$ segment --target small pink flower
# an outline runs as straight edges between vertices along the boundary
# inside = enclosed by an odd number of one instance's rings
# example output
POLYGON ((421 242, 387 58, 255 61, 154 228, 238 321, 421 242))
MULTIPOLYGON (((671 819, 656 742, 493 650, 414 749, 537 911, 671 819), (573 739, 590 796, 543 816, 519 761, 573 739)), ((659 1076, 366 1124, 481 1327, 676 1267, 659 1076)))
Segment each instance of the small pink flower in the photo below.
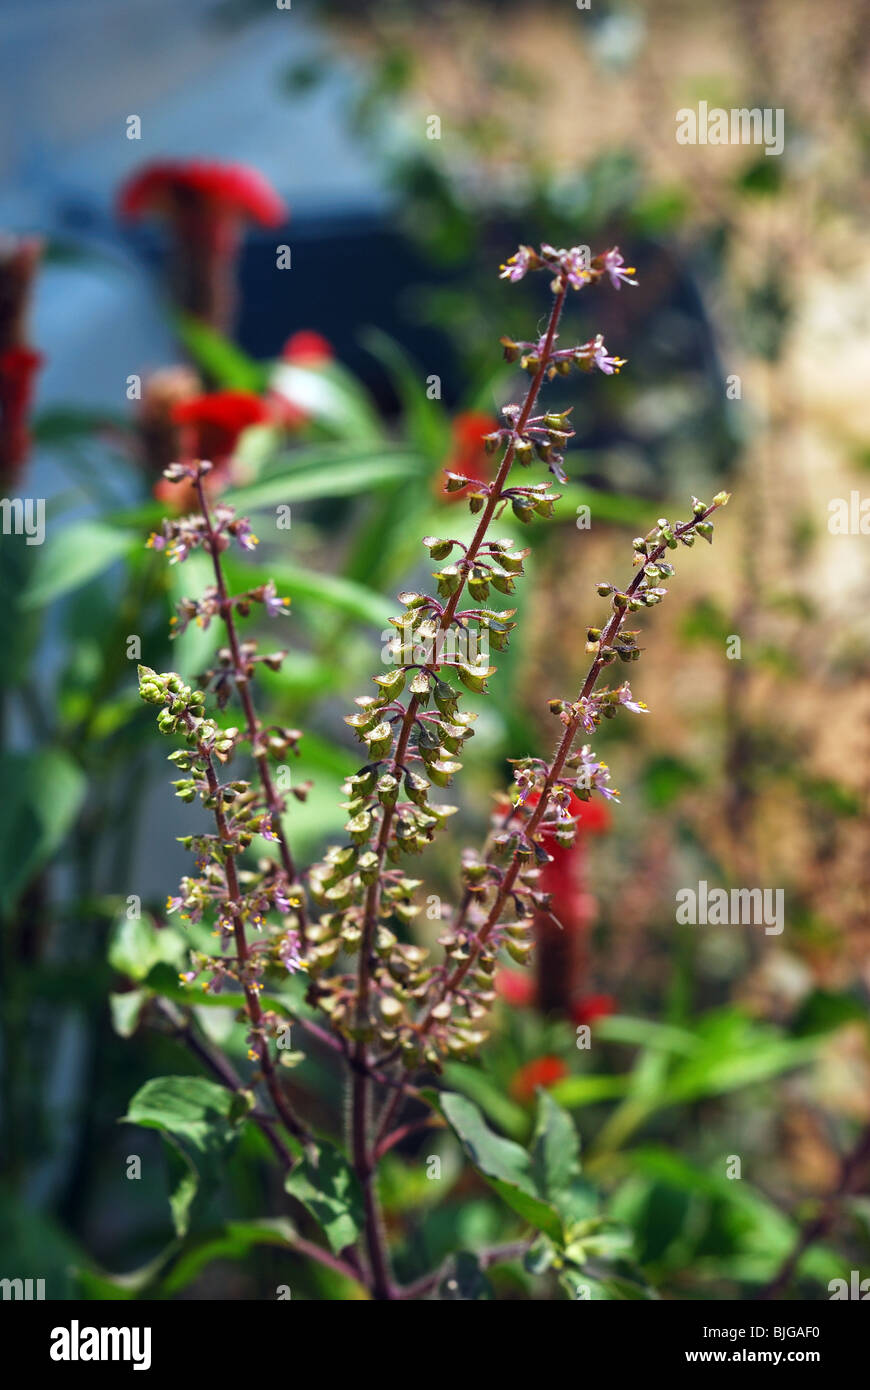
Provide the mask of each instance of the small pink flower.
POLYGON ((619 704, 632 712, 639 713, 649 713, 649 708, 643 701, 635 701, 632 697, 632 693, 628 683, 624 683, 617 692, 619 704))
POLYGON ((522 244, 516 253, 507 260, 500 268, 500 278, 506 278, 512 283, 521 280, 531 267, 533 252, 531 248, 522 244))
POLYGON ((618 290, 621 282, 631 285, 636 286, 638 282, 628 277, 635 274, 635 267, 625 267, 623 258, 618 247, 614 247, 601 257, 603 269, 610 277, 612 285, 618 290))
POLYGON ((294 974, 298 970, 303 967, 303 958, 301 952, 301 943, 298 933, 291 931, 287 935, 281 947, 280 954, 280 959, 290 974, 294 974))
POLYGON ((605 374, 618 374, 621 367, 627 360, 608 355, 602 335, 598 334, 594 344, 593 357, 594 364, 605 374))
POLYGON ((271 617, 287 614, 290 602, 288 598, 278 596, 274 580, 269 580, 263 587, 262 599, 267 614, 271 617))

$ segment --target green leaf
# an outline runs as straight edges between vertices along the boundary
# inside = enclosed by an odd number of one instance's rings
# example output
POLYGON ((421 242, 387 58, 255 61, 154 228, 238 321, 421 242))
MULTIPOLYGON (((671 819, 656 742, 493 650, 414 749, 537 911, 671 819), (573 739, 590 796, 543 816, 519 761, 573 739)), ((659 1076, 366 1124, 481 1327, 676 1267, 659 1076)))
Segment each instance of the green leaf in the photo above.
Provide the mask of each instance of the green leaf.
POLYGON ((506 1095, 504 1089, 492 1075, 482 1067, 460 1062, 446 1062, 444 1068, 444 1077, 448 1084, 469 1097, 479 1106, 487 1118, 499 1126, 509 1137, 522 1141, 528 1134, 528 1116, 525 1108, 506 1095))
POLYGON ((279 505, 310 501, 333 496, 353 496, 419 474, 421 470, 421 462, 418 456, 411 454, 392 454, 385 452, 383 456, 338 464, 328 469, 318 467, 299 469, 287 474, 271 476, 246 488, 227 493, 221 500, 243 513, 272 508, 279 505))
POLYGON ((620 1098, 625 1095, 628 1089, 628 1078, 624 1076, 594 1075, 579 1075, 566 1078, 558 1082, 551 1088, 553 1097, 559 1104, 570 1109, 575 1109, 606 1100, 620 1098))
POLYGON ((74 822, 85 795, 86 783, 82 772, 67 754, 58 749, 45 748, 35 752, 0 754, 0 783, 5 791, 0 803, 0 910, 9 909, 31 879, 57 851, 74 822))
POLYGON ((132 920, 123 917, 115 926, 108 953, 109 962, 115 970, 136 981, 145 980, 153 966, 159 962, 177 966, 184 961, 187 951, 186 943, 170 928, 158 929, 151 918, 143 916, 132 920))
POLYGON ((199 319, 191 315, 180 313, 175 316, 176 330, 182 342, 196 363, 223 388, 260 394, 268 384, 268 364, 261 364, 248 356, 229 340, 199 319))
POLYGON ((252 1101, 202 1078, 191 1076, 171 1076, 151 1079, 131 1099, 124 1121, 160 1131, 167 1144, 167 1152, 173 1184, 170 1196, 170 1205, 176 1231, 179 1237, 185 1236, 189 1228, 193 1202, 202 1183, 212 1185, 217 1181, 229 1148, 252 1101))
POLYGON ((138 989, 123 993, 111 993, 109 999, 113 1030, 121 1037, 128 1038, 133 1035, 138 1025, 142 1010, 150 996, 146 990, 138 989))
POLYGON ((189 1230, 193 1205, 199 1190, 199 1173, 195 1165, 183 1148, 165 1135, 166 1142, 166 1155, 170 1178, 169 1204, 174 1228, 179 1238, 184 1238, 189 1230))
POLYGON ((335 361, 316 367, 307 367, 283 361, 274 367, 269 383, 274 390, 334 435, 344 439, 372 442, 383 438, 383 429, 369 397, 352 374, 335 361))
POLYGON ((654 810, 659 810, 672 804, 685 791, 703 783, 704 777, 700 769, 682 759, 667 755, 661 755, 650 760, 644 769, 643 776, 644 789, 649 803, 654 810))
MULTIPOLYGON (((561 522, 576 517, 578 507, 584 505, 589 507, 592 528, 601 523, 623 526, 645 533, 648 528, 650 500, 596 489, 585 485, 569 484, 555 486, 561 497, 554 505, 554 517, 561 522)), ((535 528, 531 529, 530 535, 534 536, 535 528)))
MULTIPOLYGON (((216 1260, 243 1260, 255 1247, 270 1246, 293 1251, 297 1233, 293 1224, 284 1218, 265 1218, 257 1220, 228 1222, 222 1231, 186 1248, 161 1284, 160 1296, 175 1294, 192 1283, 205 1267, 216 1260)), ((359 1290, 355 1281, 342 1280, 342 1286, 348 1290, 359 1290)))
MULTIPOLYGON (((226 640, 222 622, 217 618, 204 628, 193 622, 172 642, 172 668, 191 673, 201 672, 208 668, 221 644, 226 640)), ((201 594, 207 586, 215 582, 211 558, 200 550, 188 555, 185 563, 166 567, 170 601, 174 607, 184 596, 201 594)))
POLYGON ((318 1223, 326 1236, 332 1250, 337 1254, 357 1240, 364 1220, 363 1196, 357 1179, 343 1155, 333 1146, 326 1144, 321 1147, 316 1168, 308 1158, 301 1161, 285 1178, 285 1190, 300 1201, 318 1223))
POLYGON ((664 1090, 664 1104, 686 1103, 710 1096, 719 1095, 767 1080, 808 1062, 817 1053, 822 1041, 821 1037, 790 1039, 772 1027, 757 1024, 737 1010, 721 1010, 705 1017, 699 1030, 698 1045, 693 1055, 683 1058, 668 1076, 664 1090))
POLYGON ((23 1199, 19 1185, 4 1185, 0 1189, 0 1247, 3 1264, 2 1277, 45 1280, 45 1298, 53 1301, 75 1298, 77 1294, 73 1277, 75 1267, 85 1260, 85 1253, 52 1218, 23 1199))
POLYGON ((578 1263, 593 1258, 610 1258, 623 1255, 633 1246, 633 1236, 631 1230, 623 1223, 598 1215, 577 1223, 571 1233, 570 1243, 566 1247, 564 1254, 567 1260, 573 1259, 578 1263))
POLYGON ((144 1294, 156 1281, 162 1270, 178 1249, 177 1241, 173 1241, 144 1265, 126 1274, 115 1275, 96 1268, 80 1268, 75 1270, 80 1288, 80 1295, 90 1301, 115 1301, 132 1300, 144 1294))
POLYGON ((74 590, 102 573, 140 542, 140 537, 93 520, 64 525, 62 529, 49 530, 36 562, 29 582, 20 600, 21 609, 27 610, 44 605, 74 590))
POLYGON ((696 1052, 698 1047, 697 1035, 690 1030, 650 1020, 620 1015, 612 1015, 597 1021, 596 1033, 602 1040, 657 1048, 666 1052, 690 1056, 696 1052))
POLYGON ((569 1191, 574 1181, 580 1177, 580 1146, 578 1134, 570 1115, 557 1104, 546 1090, 539 1088, 537 1115, 531 1150, 532 1173, 538 1190, 555 1202, 559 1196, 569 1191))
POLYGON ((816 988, 804 999, 792 1024, 795 1035, 806 1036, 832 1031, 848 1023, 866 1019, 866 1006, 856 995, 838 993, 816 988))
POLYGON ((495 1134, 487 1125, 480 1111, 469 1099, 457 1093, 445 1092, 438 1096, 438 1106, 459 1139, 468 1158, 499 1196, 524 1220, 559 1242, 562 1236, 562 1222, 556 1210, 539 1194, 529 1154, 518 1144, 495 1134))

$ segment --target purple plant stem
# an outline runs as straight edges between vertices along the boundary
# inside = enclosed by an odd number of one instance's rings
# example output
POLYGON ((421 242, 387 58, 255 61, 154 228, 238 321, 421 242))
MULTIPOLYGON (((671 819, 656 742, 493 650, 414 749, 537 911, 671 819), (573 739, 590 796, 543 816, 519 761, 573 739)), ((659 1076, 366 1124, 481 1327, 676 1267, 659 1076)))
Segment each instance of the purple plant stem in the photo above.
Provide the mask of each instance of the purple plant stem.
MULTIPOLYGON (((243 1084, 226 1056, 201 1037, 195 1030, 189 1018, 182 1017, 166 1000, 159 1000, 159 1009, 172 1028, 175 1035, 212 1073, 225 1088, 240 1096, 244 1090, 243 1084)), ((272 1117, 258 1112, 251 1112, 250 1117, 265 1135, 285 1171, 289 1171, 296 1162, 277 1132, 272 1117)))
MULTIPOLYGON (((374 1189, 375 1167, 369 1148, 371 1112, 370 1078, 367 1074, 368 1052, 365 1037, 361 1035, 354 1048, 355 1069, 351 1092, 351 1144, 354 1168, 363 1190, 366 1215, 365 1237, 376 1297, 389 1298, 390 1279, 388 1259, 381 1233, 376 1193, 374 1189)), ((488 531, 514 458, 516 440, 522 433, 531 415, 543 381, 568 289, 567 278, 563 272, 553 303, 539 363, 504 454, 473 538, 464 555, 462 581, 443 610, 439 625, 442 632, 451 626, 465 586, 465 581, 488 531)), ((381 878, 394 812, 393 806, 385 806, 375 847, 378 863, 376 875, 366 894, 357 988, 356 1009, 357 1026, 364 1034, 368 1019, 372 950, 380 903, 381 878)), ((394 770, 403 763, 420 703, 419 697, 412 695, 402 720, 392 760, 394 770)))
MULTIPOLYGON (((202 475, 197 474, 196 489, 209 540, 208 548, 211 555, 221 614, 227 634, 234 665, 236 685, 245 718, 246 727, 267 805, 272 815, 272 828, 277 840, 281 861, 289 886, 297 881, 297 872, 281 819, 284 803, 275 790, 267 755, 258 746, 260 727, 254 706, 248 676, 245 669, 234 618, 232 602, 228 594, 219 549, 203 484, 202 475)), ((307 920, 304 899, 297 909, 300 936, 304 946, 306 940, 307 920)))
POLYGON ((256 1047, 265 1083, 282 1123, 291 1135, 308 1145, 310 1138, 305 1128, 295 1115, 281 1088, 263 1029, 263 1013, 257 990, 246 977, 249 952, 241 911, 242 898, 230 834, 222 808, 220 788, 210 751, 198 744, 198 751, 204 762, 209 792, 215 803, 213 813, 219 837, 224 847, 224 867, 227 892, 232 912, 234 937, 240 978, 246 1002, 246 1008, 256 1039, 256 1047))
MULTIPOLYGON (((432 1026, 434 1008, 456 990, 475 961, 482 947, 497 924, 522 867, 522 860, 515 854, 506 870, 486 919, 473 942, 469 943, 468 959, 456 967, 418 1025, 419 1035, 424 1036, 432 1026)), ((537 802, 525 827, 526 839, 533 836, 546 813, 553 788, 560 778, 581 726, 581 717, 578 712, 570 720, 560 741, 537 802)), ((578 702, 591 694, 605 665, 603 653, 612 644, 628 614, 628 605, 615 610, 601 636, 598 653, 593 661, 578 696, 578 702)), ((674 528, 674 535, 679 536, 691 530, 718 509, 714 503, 697 517, 674 528)), ((625 592, 629 599, 635 595, 643 580, 645 566, 641 566, 625 592)), ((645 564, 654 563, 663 556, 668 547, 663 541, 646 559, 645 564)))

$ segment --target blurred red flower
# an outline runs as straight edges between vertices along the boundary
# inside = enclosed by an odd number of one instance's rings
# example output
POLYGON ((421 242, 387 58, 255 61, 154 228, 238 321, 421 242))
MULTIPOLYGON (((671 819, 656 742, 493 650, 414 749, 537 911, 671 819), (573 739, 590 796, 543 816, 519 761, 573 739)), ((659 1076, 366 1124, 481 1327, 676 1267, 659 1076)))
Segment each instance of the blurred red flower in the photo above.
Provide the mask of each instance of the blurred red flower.
MULTIPOLYGON (((273 417, 268 404, 252 393, 228 390, 195 396, 177 401, 170 409, 170 422, 180 430, 179 457, 187 459, 199 458, 210 461, 214 466, 204 479, 206 490, 214 496, 229 482, 228 468, 241 433, 252 425, 266 422, 273 417)), ((174 483, 162 478, 153 489, 155 497, 177 511, 196 510, 197 496, 193 483, 174 483)))
POLYGON ((617 1004, 613 996, 606 994, 591 994, 578 997, 573 1003, 571 1009, 571 1020, 576 1024, 593 1024, 597 1019, 609 1016, 615 1012, 617 1004))
POLYGON ((29 340, 29 319, 31 299, 42 254, 42 241, 33 237, 14 237, 0 235, 0 484, 4 488, 16 486, 30 450, 29 420, 36 375, 44 358, 31 348, 29 340))
POLYGON ((36 374, 44 359, 41 354, 31 349, 20 347, 10 349, 0 355, 0 480, 4 485, 15 481, 20 470, 27 458, 30 447, 29 421, 36 374))
POLYGON ((283 360, 299 366, 318 367, 332 360, 333 354, 331 345, 325 337, 313 330, 299 330, 290 336, 284 345, 281 356, 283 360))
POLYGON ((496 973, 494 982, 497 993, 510 1005, 516 1007, 525 1007, 534 1004, 536 990, 533 977, 527 973, 501 967, 496 973))
MULTIPOLYGON (((474 481, 490 482, 493 472, 492 457, 486 453, 482 437, 498 428, 498 422, 491 415, 477 411, 469 411, 458 414, 452 422, 452 444, 450 457, 446 467, 449 471, 463 475, 474 481)), ((452 502, 466 496, 466 489, 448 493, 442 478, 438 487, 439 496, 444 500, 452 502)))
POLYGON ((162 212, 172 216, 187 208, 209 205, 223 213, 267 227, 280 225, 288 213, 285 204, 259 172, 244 165, 191 160, 157 162, 147 165, 124 184, 118 198, 118 208, 122 217, 133 220, 153 212, 162 212))
POLYGON ((157 162, 144 167, 121 187, 117 204, 120 217, 134 221, 148 215, 160 215, 167 223, 171 236, 170 288, 177 305, 223 332, 228 331, 233 315, 235 300, 235 273, 242 228, 247 222, 274 228, 287 218, 287 207, 260 173, 243 165, 190 160, 157 162))
POLYGON ((562 1060, 555 1056, 542 1056, 527 1063, 516 1071, 510 1083, 511 1094, 517 1099, 524 1102, 532 1100, 538 1087, 550 1087, 570 1073, 562 1060))
POLYGON ((255 394, 242 391, 226 390, 201 395, 178 403, 172 408, 171 417, 174 423, 191 432, 185 436, 186 455, 211 460, 216 466, 234 453, 240 435, 247 427, 270 420, 271 414, 268 405, 255 394))

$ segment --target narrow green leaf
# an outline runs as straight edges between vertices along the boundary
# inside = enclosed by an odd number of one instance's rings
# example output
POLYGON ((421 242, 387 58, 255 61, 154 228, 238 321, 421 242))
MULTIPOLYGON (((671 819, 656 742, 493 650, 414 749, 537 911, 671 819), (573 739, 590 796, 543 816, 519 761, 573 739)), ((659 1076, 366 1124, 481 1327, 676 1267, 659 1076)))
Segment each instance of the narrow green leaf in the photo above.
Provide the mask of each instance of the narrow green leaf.
POLYGON ((384 486, 420 472, 421 466, 419 458, 413 454, 399 455, 386 453, 384 457, 338 464, 327 470, 318 467, 302 469, 283 475, 271 476, 246 488, 227 493, 223 501, 241 513, 274 508, 279 505, 303 502, 333 496, 351 496, 384 486))
POLYGON ((335 436, 346 439, 371 442, 383 438, 383 428, 370 399, 353 374, 336 362, 330 362, 317 367, 309 367, 283 361, 274 367, 269 384, 277 392, 335 436))
POLYGON ((183 313, 175 315, 176 329, 182 342, 196 363, 223 388, 260 394, 267 386, 269 367, 251 358, 225 337, 196 317, 183 313))
POLYGON ((380 630, 386 626, 395 606, 381 595, 356 581, 296 566, 283 564, 269 568, 274 579, 279 593, 292 599, 318 603, 359 621, 371 624, 380 630))
POLYGON ((426 391, 424 373, 398 342, 377 328, 369 328, 362 336, 363 345, 389 370, 398 394, 409 436, 417 448, 434 463, 442 462, 446 456, 450 440, 450 424, 441 400, 430 399, 426 391))
POLYGON ((66 524, 60 529, 49 529, 36 561, 30 580, 20 600, 21 609, 27 610, 44 605, 79 587, 102 573, 140 542, 140 537, 93 520, 66 524))

